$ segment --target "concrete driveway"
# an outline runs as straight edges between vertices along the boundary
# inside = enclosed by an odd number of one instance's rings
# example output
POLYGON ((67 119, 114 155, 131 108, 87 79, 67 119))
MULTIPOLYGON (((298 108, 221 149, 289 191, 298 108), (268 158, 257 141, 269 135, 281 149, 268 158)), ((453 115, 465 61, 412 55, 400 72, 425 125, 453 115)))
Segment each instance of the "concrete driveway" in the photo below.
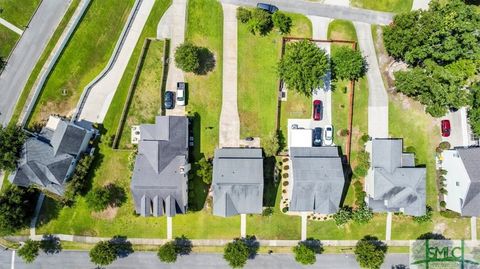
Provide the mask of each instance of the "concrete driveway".
POLYGON ((0 124, 5 126, 10 120, 19 97, 26 84, 29 77, 38 60, 54 32, 64 15, 71 1, 69 0, 50 0, 48 1, 42 1, 31 21, 21 38, 11 56, 4 70, 0 76, 0 90, 1 94, 0 103, 0 124))
MULTIPOLYGON (((442 137, 442 141, 446 141, 450 143, 452 147, 463 147, 468 146, 474 144, 471 140, 470 128, 468 124, 466 108, 462 108, 454 112, 449 112, 446 116, 441 118, 440 121, 445 119, 450 121, 451 127, 450 137, 442 137)), ((441 127, 439 120, 439 128, 441 127)))

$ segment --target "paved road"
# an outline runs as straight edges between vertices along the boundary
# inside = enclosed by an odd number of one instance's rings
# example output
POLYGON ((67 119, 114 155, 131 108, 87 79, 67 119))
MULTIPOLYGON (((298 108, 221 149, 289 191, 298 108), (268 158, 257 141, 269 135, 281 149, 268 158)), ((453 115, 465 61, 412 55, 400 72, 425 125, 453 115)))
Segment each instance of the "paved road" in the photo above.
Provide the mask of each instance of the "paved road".
POLYGON ((220 147, 239 147, 240 141, 240 123, 237 105, 237 27, 236 10, 237 6, 228 4, 222 4, 223 8, 224 16, 223 15, 224 23, 223 42, 224 46, 223 57, 223 72, 222 95, 222 109, 220 118, 219 135, 219 143, 220 147))
MULTIPOLYGON (((179 257, 176 263, 172 264, 165 264, 160 262, 154 252, 137 252, 125 258, 121 258, 106 268, 113 269, 135 268, 150 269, 162 268, 189 269, 228 269, 230 268, 224 260, 221 254, 192 254, 188 256, 179 257)), ((56 255, 48 256, 42 253, 33 264, 27 265, 17 256, 15 259, 14 269, 47 269, 54 268, 83 269, 96 268, 89 261, 88 253, 77 251, 64 251, 56 255)), ((263 254, 257 256, 254 260, 249 260, 244 268, 281 269, 286 269, 307 268, 298 264, 290 254, 263 254)), ((317 255, 317 262, 312 266, 307 266, 312 269, 321 268, 350 269, 355 269, 360 268, 355 260, 354 255, 334 254, 317 255)), ((386 269, 399 264, 406 264, 408 261, 408 254, 389 254, 382 268, 386 269)), ((2 251, 0 254, 0 269, 10 269, 12 257, 11 251, 2 251)))
MULTIPOLYGON (((384 25, 388 24, 392 21, 394 14, 392 13, 381 12, 356 8, 324 4, 317 2, 313 2, 301 0, 268 0, 263 2, 272 3, 282 10, 290 12, 299 13, 306 15, 311 15, 339 19, 363 22, 373 24, 380 24, 384 25)), ((243 6, 255 6, 259 0, 221 0, 221 2, 243 6)))
POLYGON ((371 31, 371 25, 366 23, 354 22, 354 24, 357 34, 360 49, 367 61, 368 65, 367 78, 369 87, 368 110, 368 134, 373 138, 388 138, 388 96, 384 86, 378 63, 372 36, 371 31))
POLYGON ((69 0, 50 0, 48 1, 42 1, 29 26, 24 32, 20 40, 12 54, 4 70, 0 76, 0 90, 1 94, 0 103, 0 124, 7 125, 11 117, 17 101, 34 67, 55 30, 65 13, 71 1, 69 0))
POLYGON ((114 56, 118 57, 114 61, 111 67, 107 66, 107 72, 91 89, 87 97, 86 102, 81 111, 79 118, 92 122, 102 123, 118 86, 142 31, 155 2, 154 0, 141 0, 136 14, 133 18, 133 22, 127 21, 127 24, 131 22, 131 26, 127 31, 123 45, 119 47, 120 51, 114 51, 114 56))

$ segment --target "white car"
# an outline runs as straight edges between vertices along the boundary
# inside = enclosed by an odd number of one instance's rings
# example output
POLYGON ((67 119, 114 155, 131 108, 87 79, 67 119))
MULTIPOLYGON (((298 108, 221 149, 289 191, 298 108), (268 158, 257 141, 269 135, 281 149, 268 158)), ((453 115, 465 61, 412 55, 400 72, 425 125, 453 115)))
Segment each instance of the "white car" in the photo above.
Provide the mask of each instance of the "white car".
POLYGON ((328 146, 331 146, 333 143, 333 126, 331 125, 326 125, 324 128, 324 144, 328 146))
POLYGON ((177 105, 181 106, 185 106, 185 92, 186 86, 184 82, 178 82, 177 85, 176 102, 177 105))

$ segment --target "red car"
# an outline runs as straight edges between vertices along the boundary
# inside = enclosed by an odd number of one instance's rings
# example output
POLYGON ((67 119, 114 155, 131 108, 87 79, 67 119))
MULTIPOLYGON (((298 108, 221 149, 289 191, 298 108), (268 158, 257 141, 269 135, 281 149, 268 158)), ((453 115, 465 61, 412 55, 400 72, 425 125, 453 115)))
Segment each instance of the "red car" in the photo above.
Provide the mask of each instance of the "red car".
POLYGON ((319 121, 322 120, 322 101, 320 100, 314 100, 313 105, 313 118, 315 121, 319 121))
POLYGON ((448 120, 442 120, 441 123, 441 128, 442 136, 445 137, 449 137, 450 135, 451 128, 450 121, 448 120))

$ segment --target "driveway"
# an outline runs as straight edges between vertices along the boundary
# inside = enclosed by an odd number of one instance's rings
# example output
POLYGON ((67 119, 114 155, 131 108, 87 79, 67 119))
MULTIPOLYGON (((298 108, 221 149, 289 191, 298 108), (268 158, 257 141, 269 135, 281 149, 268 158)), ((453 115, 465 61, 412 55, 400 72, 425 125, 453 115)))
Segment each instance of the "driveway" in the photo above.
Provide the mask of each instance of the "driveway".
POLYGON ((5 125, 9 122, 18 99, 33 69, 51 37, 64 15, 71 1, 69 0, 51 0, 47 1, 42 1, 28 27, 23 33, 21 38, 11 56, 4 70, 0 76, 0 90, 1 94, 0 103, 0 124, 5 125))
MULTIPOLYGON (((150 269, 162 268, 169 269, 228 269, 230 268, 223 258, 222 254, 212 254, 196 253, 186 256, 179 256, 176 262, 172 264, 167 264, 160 262, 155 252, 135 252, 127 257, 118 259, 111 265, 106 268, 117 269, 135 268, 150 269)), ((50 268, 87 269, 92 269, 96 267, 89 260, 88 252, 84 251, 63 251, 58 254, 49 256, 42 253, 37 258, 32 264, 27 265, 16 255, 14 267, 11 267, 12 256, 11 251, 6 251, 0 250, 0 269, 6 269, 13 268, 17 269, 50 268)), ((248 260, 244 268, 285 269, 294 269, 307 268, 297 263, 291 254, 261 254, 256 256, 254 260, 248 260)), ((317 261, 314 265, 308 266, 308 268, 317 269, 323 268, 348 269, 360 269, 353 254, 323 254, 317 256, 317 261)), ((408 254, 388 254, 382 268, 389 269, 395 265, 404 264, 408 264, 408 254)))
MULTIPOLYGON (((468 124, 466 108, 462 108, 454 112, 450 112, 444 117, 440 119, 443 120, 445 119, 450 121, 451 127, 451 132, 449 137, 442 137, 442 141, 446 141, 450 143, 452 147, 462 147, 472 145, 474 141, 471 141, 470 128, 468 124)), ((439 125, 440 128, 440 122, 439 125)))
MULTIPOLYGON (((319 2, 300 0, 269 0, 264 2, 274 4, 281 10, 290 12, 323 17, 363 22, 373 24, 378 24, 385 25, 390 23, 393 19, 394 14, 392 13, 382 12, 349 7, 334 5, 323 4, 319 2)), ((259 0, 221 0, 221 2, 241 6, 256 6, 259 0)), ((339 3, 345 2, 343 0, 339 3)))
POLYGON ((223 35, 224 52, 223 50, 223 71, 222 94, 222 108, 220 117, 219 136, 219 147, 239 147, 240 141, 240 123, 237 105, 237 25, 236 12, 237 6, 223 3, 222 4, 224 16, 223 35))
POLYGON ((102 123, 112 100, 135 47, 155 1, 153 0, 140 0, 137 12, 132 19, 134 21, 127 21, 127 25, 131 23, 130 28, 126 30, 125 37, 120 35, 120 38, 125 38, 118 48, 119 51, 115 50, 109 63, 103 72, 107 71, 104 76, 100 77, 98 81, 95 83, 86 97, 87 98, 84 105, 81 109, 79 118, 92 122, 102 123))
POLYGON ((354 22, 360 49, 368 64, 367 78, 369 87, 368 110, 368 134, 373 138, 389 138, 388 125, 388 96, 384 86, 378 63, 372 36, 371 31, 371 25, 366 23, 358 22, 354 22))

